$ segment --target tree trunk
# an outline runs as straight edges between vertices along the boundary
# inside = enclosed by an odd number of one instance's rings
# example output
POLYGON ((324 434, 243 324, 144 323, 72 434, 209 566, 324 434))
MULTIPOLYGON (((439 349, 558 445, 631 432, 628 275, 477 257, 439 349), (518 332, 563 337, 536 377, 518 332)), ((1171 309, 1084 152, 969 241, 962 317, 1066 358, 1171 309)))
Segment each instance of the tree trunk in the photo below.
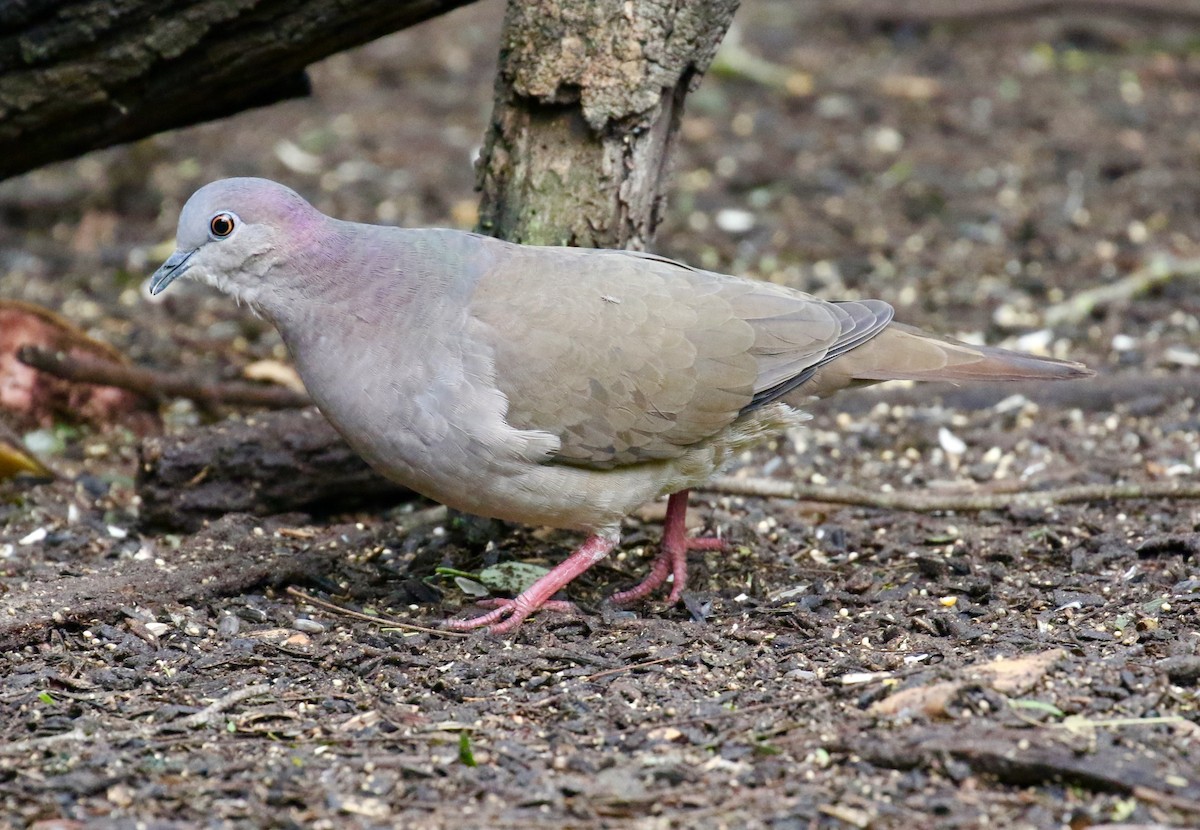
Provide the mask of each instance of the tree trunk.
POLYGON ((738 6, 738 0, 509 0, 502 41, 493 116, 477 171, 478 187, 483 191, 479 227, 483 233, 530 244, 645 248, 660 220, 663 187, 685 97, 708 66, 738 6))
POLYGON ((466 4, 469 0, 114 0, 23 0, 0 3, 0 179, 89 151, 309 93, 304 67, 328 55, 356 46, 466 4))

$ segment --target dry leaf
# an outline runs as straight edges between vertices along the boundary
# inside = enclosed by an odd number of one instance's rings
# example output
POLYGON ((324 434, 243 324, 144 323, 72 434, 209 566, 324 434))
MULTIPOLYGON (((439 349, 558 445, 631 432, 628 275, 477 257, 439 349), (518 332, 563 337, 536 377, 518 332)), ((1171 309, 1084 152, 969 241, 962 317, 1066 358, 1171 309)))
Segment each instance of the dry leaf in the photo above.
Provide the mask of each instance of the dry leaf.
POLYGON ((39 461, 19 447, 14 446, 0 438, 0 480, 12 478, 18 475, 25 474, 39 477, 54 478, 53 473, 39 461))
POLYGON ((0 422, 0 481, 24 474, 45 478, 54 478, 55 474, 25 448, 19 436, 5 425, 0 422))
POLYGON ((918 101, 926 101, 940 96, 942 92, 941 86, 937 79, 932 77, 911 75, 888 75, 881 78, 879 82, 880 89, 883 94, 889 97, 918 101))
POLYGON ((1029 690, 1060 660, 1066 656, 1066 650, 1058 648, 1041 653, 1014 658, 1000 658, 976 669, 976 676, 998 691, 1005 694, 1023 694, 1029 690))
POLYGON ((961 679, 941 681, 926 685, 907 688, 876 702, 869 707, 868 714, 879 716, 895 716, 903 713, 920 714, 929 717, 951 717, 948 706, 958 692, 969 685, 986 685, 1004 694, 1021 694, 1031 689, 1067 652, 1057 648, 1042 653, 1013 658, 1001 658, 980 666, 963 667, 961 679))
POLYGON ((934 718, 950 717, 948 704, 966 684, 964 681, 943 681, 927 685, 911 687, 900 691, 874 703, 867 710, 869 715, 889 717, 899 715, 903 713, 918 714, 934 718))
POLYGON ((271 383, 285 387, 300 393, 306 393, 304 385, 295 369, 291 366, 276 360, 264 359, 248 364, 243 370, 242 375, 248 380, 271 383))

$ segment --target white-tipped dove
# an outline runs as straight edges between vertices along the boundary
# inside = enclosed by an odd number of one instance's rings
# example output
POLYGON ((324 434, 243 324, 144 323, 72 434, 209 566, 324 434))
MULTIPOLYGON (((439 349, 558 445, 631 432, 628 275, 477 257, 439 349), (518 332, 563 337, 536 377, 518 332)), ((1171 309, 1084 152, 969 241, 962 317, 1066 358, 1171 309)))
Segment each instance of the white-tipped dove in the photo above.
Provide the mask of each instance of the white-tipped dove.
POLYGON ((705 482, 740 450, 770 433, 801 422, 803 402, 848 387, 895 379, 973 381, 1076 378, 1092 374, 1082 365, 941 339, 893 322, 893 308, 879 300, 828 302, 780 286, 701 270, 652 255, 624 251, 522 246, 463 231, 376 226, 340 221, 323 215, 292 190, 266 179, 238 178, 209 183, 190 198, 179 217, 176 251, 150 279, 154 295, 185 273, 242 300, 277 326, 314 401, 349 443, 382 474, 449 506, 481 516, 583 531, 590 535, 577 551, 513 600, 494 600, 492 612, 447 625, 510 632, 551 597, 617 546, 622 518, 646 501, 669 495, 662 549, 643 583, 612 598, 622 603, 645 597, 673 576, 669 601, 677 602, 686 584, 686 551, 721 547, 717 539, 687 539, 684 522, 688 490, 705 482))

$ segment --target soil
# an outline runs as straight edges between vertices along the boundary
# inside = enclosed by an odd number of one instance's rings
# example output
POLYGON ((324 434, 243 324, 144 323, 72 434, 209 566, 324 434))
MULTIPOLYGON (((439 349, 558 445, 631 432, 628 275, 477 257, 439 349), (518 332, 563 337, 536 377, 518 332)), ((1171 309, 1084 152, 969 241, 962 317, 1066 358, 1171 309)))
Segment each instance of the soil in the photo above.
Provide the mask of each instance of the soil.
MULTIPOLYGON (((142 524, 136 482, 140 439, 129 432, 55 429, 34 436, 60 480, 0 483, 0 637, 0 827, 493 827, 784 828, 1197 826, 1200 822, 1200 507, 1194 500, 1140 499, 971 513, 913 513, 697 493, 693 519, 733 541, 732 552, 695 555, 686 603, 614 613, 601 600, 644 575, 660 530, 654 506, 630 519, 622 552, 570 586, 581 614, 541 614, 506 638, 424 630, 472 601, 437 566, 473 572, 500 560, 552 564, 580 540, 571 534, 443 519, 424 502, 321 513, 224 517, 193 533, 157 531, 142 524)), ((1076 484, 1194 482, 1199 464, 1200 305, 1193 277, 1181 276, 1048 325, 1048 307, 1131 275, 1166 253, 1190 262, 1200 241, 1200 53, 1187 22, 1084 13, 876 27, 786 0, 748 0, 719 64, 690 99, 660 252, 690 262, 794 285, 832 298, 883 297, 904 321, 946 333, 1082 359, 1098 370, 1105 394, 1015 387, 981 397, 935 389, 867 389, 822 404, 809 427, 741 459, 733 474, 926 493, 1007 492, 1076 484)), ((252 361, 287 359, 273 330, 204 287, 183 284, 151 303, 141 285, 168 250, 179 207, 196 186, 223 175, 262 175, 292 184, 327 212, 353 220, 470 227, 476 214, 471 162, 487 119, 501 8, 491 0, 314 66, 315 96, 84 157, 0 185, 0 296, 47 305, 144 365, 234 378, 252 361)), ((170 432, 190 431, 214 416, 175 401, 163 409, 170 432)))

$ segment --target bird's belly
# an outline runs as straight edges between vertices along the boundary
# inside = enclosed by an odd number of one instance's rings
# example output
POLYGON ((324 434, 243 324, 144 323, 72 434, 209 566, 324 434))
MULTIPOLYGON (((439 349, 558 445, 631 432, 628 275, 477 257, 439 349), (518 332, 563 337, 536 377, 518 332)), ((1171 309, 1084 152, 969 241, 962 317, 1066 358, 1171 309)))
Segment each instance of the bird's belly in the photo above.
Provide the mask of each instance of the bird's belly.
MULTIPOLYGON (((384 447, 348 439, 353 447, 380 473, 431 499, 463 512, 526 524, 582 530, 590 532, 619 525, 621 518, 642 504, 661 495, 673 477, 665 465, 657 464, 617 471, 593 471, 553 464, 536 464, 526 460, 502 460, 486 457, 464 458, 462 463, 429 462, 427 453, 402 453, 391 441, 384 447)), ((443 459, 457 455, 457 448, 447 447, 443 459)))
POLYGON ((622 517, 643 503, 661 495, 672 477, 665 465, 653 464, 613 471, 598 471, 534 461, 519 451, 509 434, 514 432, 498 414, 474 412, 432 423, 419 412, 404 411, 406 407, 345 406, 348 395, 322 399, 314 395, 320 409, 347 441, 377 472, 431 499, 464 512, 521 523, 593 531, 618 525, 622 517))

